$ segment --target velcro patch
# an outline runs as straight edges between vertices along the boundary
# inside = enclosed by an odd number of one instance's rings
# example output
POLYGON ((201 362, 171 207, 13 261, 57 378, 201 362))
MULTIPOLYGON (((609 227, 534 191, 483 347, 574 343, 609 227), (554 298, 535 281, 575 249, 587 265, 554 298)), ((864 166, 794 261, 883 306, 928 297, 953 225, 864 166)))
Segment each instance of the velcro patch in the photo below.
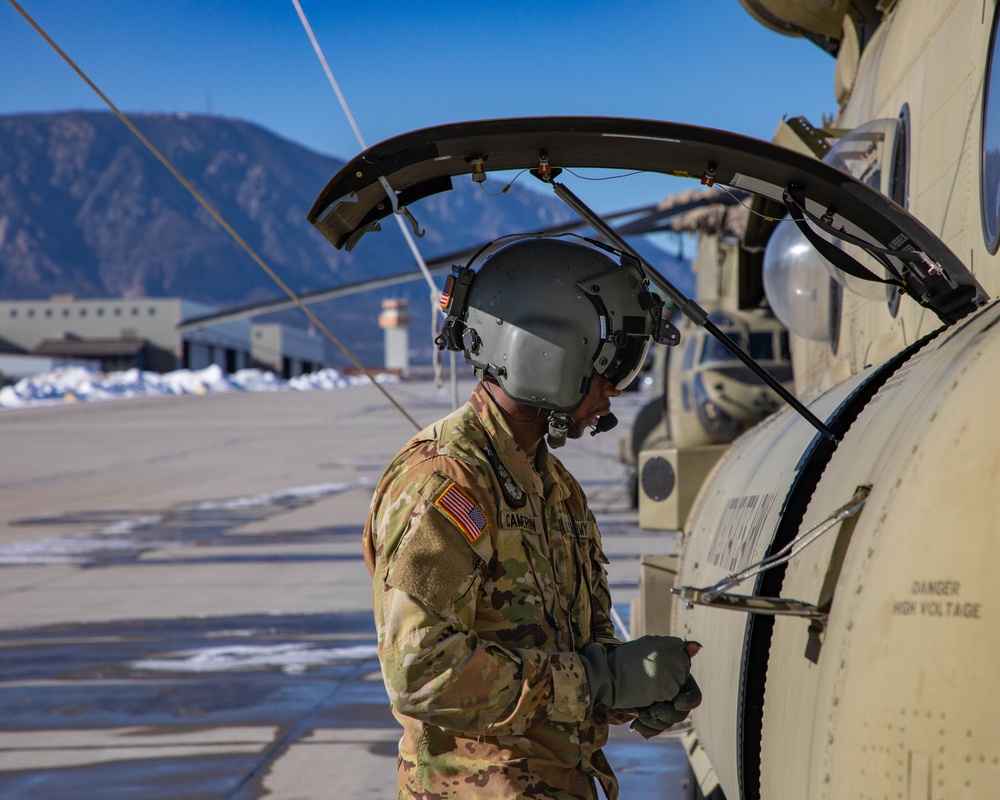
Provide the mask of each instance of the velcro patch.
POLYGON ((487 518, 471 499, 455 482, 451 482, 447 489, 438 497, 434 504, 439 509, 459 527, 470 542, 475 543, 488 526, 487 518))

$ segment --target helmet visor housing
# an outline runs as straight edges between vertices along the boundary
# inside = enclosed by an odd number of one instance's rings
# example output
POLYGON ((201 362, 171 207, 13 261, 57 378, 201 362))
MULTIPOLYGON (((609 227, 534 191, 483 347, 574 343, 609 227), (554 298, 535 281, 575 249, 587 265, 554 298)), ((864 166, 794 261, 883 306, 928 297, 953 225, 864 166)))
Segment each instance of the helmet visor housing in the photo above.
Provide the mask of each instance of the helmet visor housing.
POLYGON ((637 267, 631 264, 616 267, 608 273, 583 281, 582 285, 588 293, 607 329, 601 348, 594 358, 595 370, 603 375, 620 390, 628 386, 644 366, 652 336, 653 322, 649 313, 639 302, 640 295, 646 290, 645 281, 637 267))
POLYGON ((463 320, 466 329, 462 347, 467 362, 493 377, 507 395, 524 404, 556 411, 573 411, 588 394, 595 372, 604 373, 617 387, 627 385, 643 365, 652 332, 653 320, 640 303, 640 295, 647 291, 643 276, 634 265, 619 266, 609 255, 589 245, 549 238, 527 238, 506 246, 491 255, 473 279, 463 320))
POLYGON ((645 364, 651 340, 649 337, 629 336, 624 347, 619 347, 614 358, 603 372, 604 376, 619 390, 624 390, 639 374, 645 364))

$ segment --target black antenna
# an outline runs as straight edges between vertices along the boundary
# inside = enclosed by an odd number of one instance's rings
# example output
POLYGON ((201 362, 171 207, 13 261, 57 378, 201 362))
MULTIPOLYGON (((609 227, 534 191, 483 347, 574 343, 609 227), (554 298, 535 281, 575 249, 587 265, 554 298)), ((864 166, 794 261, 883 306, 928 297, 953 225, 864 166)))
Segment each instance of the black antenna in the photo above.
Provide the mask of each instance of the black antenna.
POLYGON ((595 212, 591 209, 566 186, 553 180, 548 175, 538 174, 539 178, 553 187, 555 194, 569 206, 611 244, 617 248, 634 256, 640 263, 653 283, 662 290, 684 315, 695 324, 703 328, 715 338, 750 369, 825 438, 835 443, 839 441, 838 437, 798 399, 718 328, 708 317, 708 313, 693 300, 687 297, 628 243, 595 212))

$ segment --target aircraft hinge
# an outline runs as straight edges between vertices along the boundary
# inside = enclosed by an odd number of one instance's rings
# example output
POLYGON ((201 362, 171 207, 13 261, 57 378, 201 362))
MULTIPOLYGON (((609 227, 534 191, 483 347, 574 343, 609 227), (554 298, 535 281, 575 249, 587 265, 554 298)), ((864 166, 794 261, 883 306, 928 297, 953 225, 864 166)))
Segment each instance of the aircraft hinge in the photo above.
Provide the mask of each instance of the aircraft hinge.
POLYGON ((709 188, 713 187, 716 179, 717 164, 714 162, 710 162, 705 173, 701 176, 701 184, 709 187, 709 188))
POLYGON ((413 230, 414 235, 418 238, 423 238, 426 232, 420 230, 419 224, 407 207, 399 204, 398 196, 384 176, 379 176, 378 180, 382 186, 392 206, 393 213, 402 217, 407 220, 413 230))

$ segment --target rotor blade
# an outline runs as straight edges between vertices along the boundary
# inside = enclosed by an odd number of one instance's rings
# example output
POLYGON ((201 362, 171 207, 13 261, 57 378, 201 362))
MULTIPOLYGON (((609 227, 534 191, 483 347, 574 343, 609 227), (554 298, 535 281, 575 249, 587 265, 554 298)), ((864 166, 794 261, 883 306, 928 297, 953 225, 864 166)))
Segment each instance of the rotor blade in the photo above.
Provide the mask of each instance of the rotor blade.
MULTIPOLYGON (((410 270, 406 272, 344 284, 299 295, 299 300, 308 305, 399 285, 424 277, 421 270, 410 270)), ((296 307, 295 303, 284 296, 276 299, 235 307, 188 319, 178 326, 179 331, 189 331, 233 321, 277 312, 296 307)), ((448 273, 454 264, 466 264, 487 242, 453 251, 426 261, 426 265, 432 275, 448 273)), ((612 213, 606 216, 610 220, 640 215, 645 216, 657 214, 656 205, 647 205, 612 213)), ((549 229, 543 232, 555 234, 572 231, 586 226, 586 222, 578 219, 549 229)))

